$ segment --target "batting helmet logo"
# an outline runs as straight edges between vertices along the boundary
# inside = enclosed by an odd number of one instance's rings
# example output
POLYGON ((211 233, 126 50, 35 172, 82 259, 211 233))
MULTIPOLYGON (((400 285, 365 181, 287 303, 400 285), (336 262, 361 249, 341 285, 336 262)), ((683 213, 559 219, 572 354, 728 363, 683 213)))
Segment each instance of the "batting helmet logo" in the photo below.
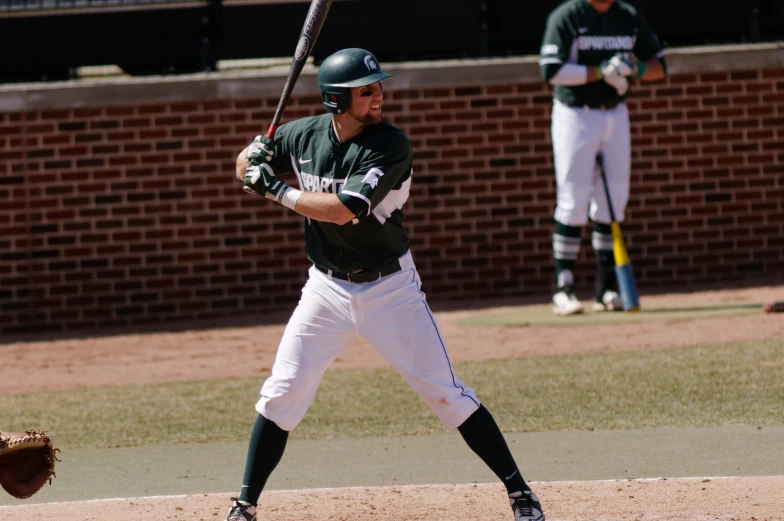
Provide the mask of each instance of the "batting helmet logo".
POLYGON ((369 71, 379 70, 377 69, 379 68, 377 63, 371 55, 367 55, 364 59, 364 62, 369 71))

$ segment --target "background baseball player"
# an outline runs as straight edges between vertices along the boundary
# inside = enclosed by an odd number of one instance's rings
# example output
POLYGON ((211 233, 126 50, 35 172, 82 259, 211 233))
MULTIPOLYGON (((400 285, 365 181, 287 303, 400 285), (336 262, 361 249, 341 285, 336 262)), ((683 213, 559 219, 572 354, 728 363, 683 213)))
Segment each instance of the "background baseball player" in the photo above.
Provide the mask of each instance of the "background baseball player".
POLYGON ((428 307, 411 254, 401 210, 408 197, 412 178, 412 150, 408 137, 382 119, 383 94, 380 80, 387 77, 372 54, 362 49, 344 49, 327 58, 320 67, 318 80, 327 114, 295 121, 279 127, 275 142, 259 137, 237 158, 237 177, 244 180, 245 191, 261 194, 306 217, 306 250, 313 264, 300 301, 284 332, 270 378, 264 383, 256 409, 259 413, 252 432, 241 494, 232 501, 228 521, 255 521, 256 505, 266 481, 282 457, 289 432, 298 425, 312 401, 325 370, 356 337, 362 337, 378 350, 450 429, 458 429, 469 446, 505 484, 516 520, 544 521, 540 503, 522 477, 497 424, 471 388, 462 383, 454 371, 436 321, 428 307), (294 189, 275 176, 289 171, 296 174, 300 189, 294 189))
POLYGON ((545 80, 554 86, 554 104, 552 114, 552 136, 557 189, 553 243, 557 289, 553 297, 553 312, 561 316, 582 312, 582 305, 575 295, 573 272, 580 248, 581 227, 587 223, 589 215, 594 224, 592 243, 597 260, 593 307, 597 310, 623 310, 615 278, 610 213, 596 164, 597 153, 603 154, 610 195, 618 222, 622 222, 629 195, 631 160, 631 142, 628 110, 624 102, 629 86, 627 77, 658 81, 666 75, 664 51, 658 39, 642 16, 629 3, 613 0, 569 0, 558 7, 549 15, 541 49, 540 67, 545 80))

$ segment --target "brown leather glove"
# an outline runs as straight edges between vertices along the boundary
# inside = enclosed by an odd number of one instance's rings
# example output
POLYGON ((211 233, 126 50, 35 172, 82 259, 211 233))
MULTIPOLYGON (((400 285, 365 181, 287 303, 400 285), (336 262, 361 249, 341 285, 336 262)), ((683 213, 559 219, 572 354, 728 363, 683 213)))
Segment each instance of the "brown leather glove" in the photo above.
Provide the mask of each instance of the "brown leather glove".
POLYGON ((58 450, 53 448, 51 439, 45 432, 29 431, 25 433, 14 433, 0 431, 0 484, 8 493, 17 498, 24 499, 31 497, 55 476, 54 469, 58 450))

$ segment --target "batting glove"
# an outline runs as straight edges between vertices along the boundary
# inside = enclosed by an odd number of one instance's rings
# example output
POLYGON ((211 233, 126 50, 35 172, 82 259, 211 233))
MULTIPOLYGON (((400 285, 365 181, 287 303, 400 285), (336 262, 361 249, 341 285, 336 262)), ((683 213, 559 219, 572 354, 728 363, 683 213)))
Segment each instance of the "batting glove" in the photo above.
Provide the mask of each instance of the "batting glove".
POLYGON ((615 55, 607 62, 603 68, 603 72, 607 69, 607 73, 614 72, 624 76, 636 76, 638 73, 638 62, 624 57, 620 55, 615 55))
POLYGON ((262 194, 266 197, 280 202, 283 196, 291 187, 276 177, 271 167, 266 162, 259 165, 253 165, 247 168, 245 176, 243 190, 248 193, 253 194, 262 194))
POLYGON ((249 146, 246 155, 246 159, 251 166, 255 166, 264 163, 268 163, 274 157, 274 141, 264 136, 258 135, 249 146))
POLYGON ((628 81, 625 75, 621 74, 615 65, 611 64, 612 59, 601 64, 599 68, 602 75, 603 80, 615 89, 620 96, 624 95, 627 91, 629 87, 628 81))

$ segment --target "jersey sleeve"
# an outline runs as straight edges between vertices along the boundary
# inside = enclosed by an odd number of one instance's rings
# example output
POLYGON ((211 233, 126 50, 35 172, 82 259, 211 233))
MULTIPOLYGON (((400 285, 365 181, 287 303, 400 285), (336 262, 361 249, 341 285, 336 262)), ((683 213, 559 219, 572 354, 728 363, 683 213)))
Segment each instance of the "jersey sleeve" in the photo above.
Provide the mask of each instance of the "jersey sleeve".
POLYGON ((381 203, 393 189, 399 188, 404 181, 410 176, 412 167, 413 153, 409 140, 402 134, 397 134, 392 138, 388 138, 377 147, 369 152, 361 162, 356 170, 350 173, 338 197, 357 217, 367 215, 381 203))
POLYGON ((564 16, 557 10, 548 17, 541 47, 539 64, 542 75, 545 80, 549 82, 552 78, 556 74, 563 64, 568 62, 571 48, 574 36, 567 17, 564 16))
POLYGON ((655 57, 663 60, 665 52, 657 36, 652 29, 645 18, 638 12, 636 13, 638 28, 638 32, 633 51, 636 57, 643 62, 655 57))

